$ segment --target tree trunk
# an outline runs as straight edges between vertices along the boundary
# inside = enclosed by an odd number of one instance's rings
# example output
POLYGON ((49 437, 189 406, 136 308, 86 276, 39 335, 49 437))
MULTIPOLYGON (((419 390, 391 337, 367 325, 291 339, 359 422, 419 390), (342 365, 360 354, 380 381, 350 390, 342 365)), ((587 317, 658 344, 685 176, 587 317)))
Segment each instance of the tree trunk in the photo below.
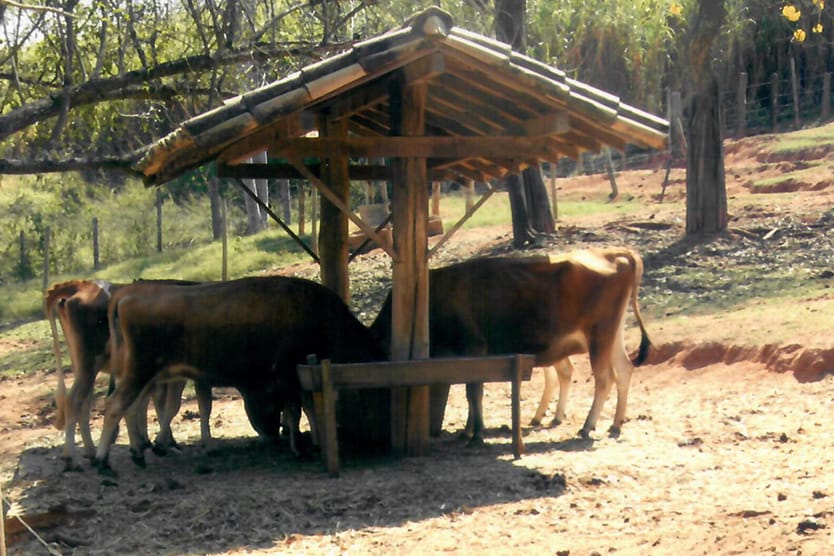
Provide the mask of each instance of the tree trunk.
POLYGON ((686 192, 687 200, 686 223, 686 234, 716 233, 726 230, 728 221, 723 149, 721 134, 721 123, 718 79, 713 76, 708 86, 702 91, 692 96, 687 117, 688 137, 686 192))
MULTIPOLYGON (((555 229, 546 190, 540 168, 536 166, 525 169, 521 176, 508 177, 506 183, 509 194, 513 226, 513 245, 518 248, 532 243, 537 233, 554 233, 555 229)), ((514 50, 524 53, 526 49, 526 0, 495 0, 495 33, 497 39, 510 44, 514 50)))
POLYGON ((688 56, 688 75, 691 80, 692 93, 687 104, 686 118, 687 136, 687 168, 686 189, 687 199, 686 232, 690 235, 725 231, 728 222, 723 150, 721 133, 722 127, 718 78, 719 72, 713 61, 720 57, 716 46, 724 19, 724 0, 706 0, 701 2, 690 32, 688 56))

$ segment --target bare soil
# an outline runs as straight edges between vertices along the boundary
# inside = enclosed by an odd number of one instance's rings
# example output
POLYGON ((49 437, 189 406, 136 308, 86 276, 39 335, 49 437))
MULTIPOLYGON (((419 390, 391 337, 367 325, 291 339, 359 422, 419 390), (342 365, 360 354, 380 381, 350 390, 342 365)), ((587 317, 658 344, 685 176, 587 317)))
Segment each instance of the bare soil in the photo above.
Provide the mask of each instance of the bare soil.
MULTIPOLYGON (((608 244, 632 245, 643 254, 647 267, 640 299, 655 347, 650 363, 635 370, 624 433, 615 440, 603 434, 612 417, 614 400, 610 398, 593 441, 575 438, 591 402, 593 386, 586 357, 578 357, 566 422, 555 428, 525 429, 526 456, 514 462, 509 435, 509 387, 487 384, 485 405, 488 433, 486 446, 470 448, 456 436, 467 418, 463 387, 453 387, 442 436, 432 441, 429 457, 403 459, 346 457, 340 478, 330 479, 317 460, 297 461, 285 447, 261 444, 248 424, 238 397, 232 391, 216 390, 212 426, 220 448, 208 454, 200 446, 196 403, 190 396, 174 425, 183 450, 164 459, 149 454, 147 469, 136 469, 128 458, 125 435, 120 436, 111 461, 120 476, 106 479, 90 469, 77 473, 62 473, 59 433, 52 426, 55 373, 41 369, 0 382, 0 473, 3 495, 13 502, 10 513, 31 522, 41 541, 9 520, 9 554, 82 554, 521 554, 825 554, 834 548, 834 433, 834 341, 828 316, 834 305, 834 187, 830 184, 834 155, 825 151, 802 154, 794 160, 772 160, 762 154, 765 137, 727 144, 727 174, 732 230, 713 238, 685 239, 683 170, 674 168, 662 205, 659 200, 663 168, 629 170, 618 175, 619 194, 639 201, 640 209, 625 216, 587 216, 560 222, 559 236, 541 242, 542 251, 608 244), (777 306, 766 305, 761 294, 796 272, 804 277, 785 286, 800 289, 795 297, 777 306), (755 180, 795 172, 765 189, 753 187, 755 180), (747 323, 739 307, 763 306, 747 323), (726 312, 705 311, 703 307, 727 307, 726 312), (749 266, 752 275, 736 274, 749 266)), ((389 263, 384 255, 374 251, 353 263, 354 311, 369 322, 385 293, 389 263)), ((460 233, 445 247, 435 265, 482 254, 513 254, 508 225, 460 233)), ((604 199, 609 189, 604 175, 561 179, 560 199, 604 199)), ((522 417, 532 418, 544 385, 541 371, 523 386, 522 417)), ((300 265, 282 272, 314 276, 311 265, 300 265)), ((0 343, 0 356, 27 347, 0 343)), ((93 426, 100 425, 100 399, 93 426)))

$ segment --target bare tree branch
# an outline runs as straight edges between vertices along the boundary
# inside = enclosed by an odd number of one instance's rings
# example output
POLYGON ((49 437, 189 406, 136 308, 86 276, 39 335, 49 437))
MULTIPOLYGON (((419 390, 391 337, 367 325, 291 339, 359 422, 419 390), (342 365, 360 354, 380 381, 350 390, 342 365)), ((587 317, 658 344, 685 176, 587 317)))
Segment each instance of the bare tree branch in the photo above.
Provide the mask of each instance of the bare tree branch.
POLYGON ((0 0, 0 4, 23 10, 45 12, 55 13, 67 17, 76 17, 71 13, 63 10, 59 8, 55 8, 50 6, 29 4, 22 3, 11 0, 0 0))

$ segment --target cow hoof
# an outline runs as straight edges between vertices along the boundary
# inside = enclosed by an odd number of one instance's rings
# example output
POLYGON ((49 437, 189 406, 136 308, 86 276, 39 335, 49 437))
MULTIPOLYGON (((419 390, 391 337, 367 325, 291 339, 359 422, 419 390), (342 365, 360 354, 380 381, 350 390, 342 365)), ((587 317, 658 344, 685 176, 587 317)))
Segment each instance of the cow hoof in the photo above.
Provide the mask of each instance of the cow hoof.
POLYGON ((486 444, 483 438, 479 436, 473 436, 469 441, 466 446, 470 448, 482 447, 486 444))
POLYGON ((64 465, 63 472, 80 472, 84 470, 81 465, 74 462, 72 458, 64 458, 64 465))
POLYGON ((613 425, 608 429, 608 434, 610 438, 619 438, 621 434, 621 428, 613 425))
POLYGON ((106 477, 115 478, 118 476, 117 474, 108 463, 106 463, 98 466, 98 474, 106 477))
POLYGON ((549 428, 554 428, 562 424, 563 420, 559 418, 554 417, 554 419, 550 421, 549 428))
POLYGON ((131 450, 131 459, 135 465, 139 467, 144 469, 146 466, 146 462, 143 454, 137 453, 131 450))
POLYGON ((169 452, 168 448, 164 445, 160 444, 155 444, 151 446, 151 451, 157 456, 162 457, 167 456, 169 452))
POLYGON ((578 432, 578 436, 583 439, 586 440, 591 440, 590 431, 583 428, 578 432))

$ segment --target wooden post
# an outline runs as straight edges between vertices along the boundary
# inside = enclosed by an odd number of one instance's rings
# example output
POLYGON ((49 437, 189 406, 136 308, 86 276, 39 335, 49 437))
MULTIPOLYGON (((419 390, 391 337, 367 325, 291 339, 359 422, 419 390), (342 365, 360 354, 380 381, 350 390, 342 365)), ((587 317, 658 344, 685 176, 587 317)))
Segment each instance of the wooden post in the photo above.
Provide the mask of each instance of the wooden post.
POLYGON ((737 91, 737 112, 736 133, 736 137, 740 138, 746 136, 746 109, 747 79, 748 77, 746 72, 741 72, 739 75, 739 79, 737 91))
POLYGON ((49 282, 49 276, 50 250, 51 228, 47 227, 44 231, 44 249, 43 268, 42 291, 46 292, 49 282))
POLYGON ((93 269, 97 271, 100 269, 99 235, 99 221, 97 217, 93 217, 92 222, 93 250, 93 269))
POLYGON ((827 120, 830 116, 830 107, 831 85, 831 72, 827 72, 823 74, 822 104, 821 109, 821 120, 827 120))
MULTIPOLYGON (((350 298, 349 290, 348 261, 349 250, 348 239, 348 223, 347 216, 341 213, 340 209, 322 196, 321 201, 321 220, 319 244, 322 283, 337 293, 348 305, 350 298)), ((349 201, 349 192, 348 159, 342 155, 323 160, 322 171, 322 180, 346 205, 349 201)), ((347 135, 347 119, 335 120, 323 116, 320 123, 320 134, 325 137, 343 137, 347 135)))
POLYGON ((220 207, 221 211, 222 245, 221 281, 226 281, 228 278, 227 264, 228 258, 228 245, 227 222, 227 206, 226 199, 222 198, 222 203, 220 207))
POLYGON ((302 184, 298 188, 298 236, 304 236, 306 229, 306 190, 302 184))
POLYGON ((432 216, 440 216, 441 183, 436 181, 432 183, 431 213, 432 216))
POLYGON ((611 149, 607 146, 604 150, 605 161, 606 169, 610 184, 611 188, 611 192, 609 195, 609 200, 615 200, 618 196, 618 191, 611 153, 611 149))
POLYGON ((558 208, 556 179, 556 169, 555 164, 551 164, 550 189, 551 198, 552 210, 554 221, 558 221, 558 208))
POLYGON ((778 123, 779 89, 779 75, 774 72, 771 76, 771 128, 772 132, 776 132, 778 123))
POLYGON ((468 214, 475 202, 475 184, 474 180, 470 179, 466 179, 463 185, 465 205, 465 210, 468 214))
MULTIPOLYGON (((429 357, 429 330, 428 313, 429 303, 427 254, 428 178, 426 158, 397 158, 393 166, 393 206, 392 215, 394 248, 398 258, 393 263, 391 360, 423 359, 429 357)), ((392 449, 395 454, 424 455, 428 450, 429 426, 429 386, 398 388, 392 391, 392 449)), ((392 81, 390 100, 392 135, 419 136, 424 135, 427 87, 425 83, 408 84, 403 79, 392 81)))
POLYGON ((794 118, 794 125, 795 129, 800 129, 799 98, 799 91, 798 76, 797 76, 795 59, 792 56, 790 60, 791 82, 791 88, 793 104, 794 118))
POLYGON ((162 253, 162 196, 161 189, 157 186, 156 210, 157 220, 157 240, 156 244, 157 252, 162 253))
POLYGON ((30 276, 28 276, 26 251, 25 246, 25 233, 22 229, 19 233, 19 269, 18 273, 21 281, 25 280, 30 276))
POLYGON ((318 213, 318 192, 315 187, 311 187, 311 243, 313 251, 318 255, 319 252, 318 247, 318 219, 319 221, 318 213))

